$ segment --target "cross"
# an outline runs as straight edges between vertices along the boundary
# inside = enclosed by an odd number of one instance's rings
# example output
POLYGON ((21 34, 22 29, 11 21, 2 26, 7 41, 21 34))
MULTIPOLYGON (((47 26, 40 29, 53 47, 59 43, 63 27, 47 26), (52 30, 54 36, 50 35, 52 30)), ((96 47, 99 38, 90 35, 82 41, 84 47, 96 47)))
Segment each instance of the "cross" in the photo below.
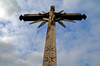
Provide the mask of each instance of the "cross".
POLYGON ((57 66, 57 59, 56 55, 57 57, 56 52, 56 33, 55 22, 57 22, 65 28, 66 28, 66 27, 62 21, 61 20, 75 23, 77 22, 74 20, 80 20, 84 19, 84 21, 87 17, 84 13, 83 15, 80 13, 61 13, 65 10, 63 10, 59 12, 55 12, 55 6, 51 6, 50 11, 51 12, 46 12, 42 11, 43 13, 44 14, 38 13, 40 14, 25 14, 23 17, 22 14, 19 18, 20 20, 27 21, 34 21, 28 24, 31 24, 36 23, 42 21, 44 21, 37 27, 39 28, 45 24, 47 21, 48 23, 48 25, 46 37, 45 46, 44 53, 43 62, 42 66, 57 66))

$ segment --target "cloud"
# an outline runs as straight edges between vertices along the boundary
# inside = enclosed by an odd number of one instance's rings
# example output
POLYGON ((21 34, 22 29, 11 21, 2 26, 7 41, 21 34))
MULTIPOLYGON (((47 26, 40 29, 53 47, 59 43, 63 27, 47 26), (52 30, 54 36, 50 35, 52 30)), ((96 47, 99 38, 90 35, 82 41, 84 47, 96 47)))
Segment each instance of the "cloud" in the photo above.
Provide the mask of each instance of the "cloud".
POLYGON ((0 16, 1 14, 0 18, 7 18, 12 15, 12 14, 17 13, 21 11, 21 9, 16 0, 0 0, 0 16))
POLYGON ((77 6, 78 8, 78 4, 82 1, 78 0, 63 0, 62 7, 64 9, 68 11, 66 12, 74 12, 72 11, 76 10, 76 7, 78 10, 77 6))
MULTIPOLYGON (((42 11, 49 12, 50 10, 50 6, 52 5, 56 5, 54 6, 58 8, 58 9, 55 10, 59 10, 59 8, 61 5, 58 4, 62 3, 62 1, 56 0, 52 1, 54 0, 50 0, 46 1, 48 0, 44 0, 40 1, 42 0, 34 1, 36 0, 31 0, 23 1, 17 0, 22 10, 23 11, 27 13, 38 13, 41 12, 42 14, 42 11), (23 2, 23 3, 22 4, 22 2, 23 2), (27 11, 28 11, 29 12, 27 12, 27 11)), ((22 11, 22 13, 23 13, 23 12, 22 11)))
POLYGON ((14 44, 12 42, 10 37, 5 37, 7 36, 3 37, 0 37, 0 53, 2 54, 3 53, 7 53, 12 52, 13 49, 14 51, 14 44))

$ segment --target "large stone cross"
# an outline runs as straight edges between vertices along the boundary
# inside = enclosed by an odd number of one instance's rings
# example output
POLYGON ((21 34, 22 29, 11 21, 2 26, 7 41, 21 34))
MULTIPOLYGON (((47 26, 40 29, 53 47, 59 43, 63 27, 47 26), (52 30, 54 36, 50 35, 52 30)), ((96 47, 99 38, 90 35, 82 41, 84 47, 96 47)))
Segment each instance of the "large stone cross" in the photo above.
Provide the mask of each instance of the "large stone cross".
POLYGON ((57 22, 65 28, 66 28, 66 27, 61 20, 66 21, 67 21, 71 22, 76 23, 76 22, 72 20, 80 20, 84 19, 85 20, 86 19, 86 15, 84 13, 83 15, 79 13, 61 13, 65 10, 63 10, 57 13, 56 11, 55 13, 55 6, 51 6, 50 12, 46 13, 47 12, 41 11, 45 14, 38 13, 40 14, 25 14, 23 17, 22 14, 19 18, 20 20, 29 21, 35 21, 28 24, 31 24, 36 23, 42 21, 43 21, 38 27, 38 28, 45 24, 47 22, 48 22, 48 26, 47 31, 46 39, 44 53, 43 62, 42 66, 57 66, 57 62, 56 47, 56 33, 55 22, 57 22))

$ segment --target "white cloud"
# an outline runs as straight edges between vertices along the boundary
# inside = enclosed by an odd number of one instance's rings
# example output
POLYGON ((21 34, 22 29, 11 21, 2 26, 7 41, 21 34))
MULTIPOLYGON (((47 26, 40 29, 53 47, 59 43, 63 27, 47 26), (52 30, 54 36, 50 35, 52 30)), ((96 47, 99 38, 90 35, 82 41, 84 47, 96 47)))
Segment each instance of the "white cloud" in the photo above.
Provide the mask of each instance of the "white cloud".
POLYGON ((78 9, 77 6, 78 8, 78 4, 82 1, 78 0, 63 0, 62 7, 63 8, 66 10, 68 11, 66 12, 73 12, 73 11, 78 9))
POLYGON ((3 19, 8 18, 10 18, 8 17, 15 13, 17 13, 21 11, 21 9, 16 0, 0 0, 0 14, 1 14, 0 18, 5 18, 3 19))
POLYGON ((0 37, 0 54, 12 52, 13 49, 14 51, 14 46, 15 46, 12 42, 11 38, 9 37, 0 37))
POLYGON ((5 34, 7 35, 8 34, 8 30, 6 28, 2 28, 1 30, 0 28, 0 32, 2 32, 2 34, 6 35, 5 34))

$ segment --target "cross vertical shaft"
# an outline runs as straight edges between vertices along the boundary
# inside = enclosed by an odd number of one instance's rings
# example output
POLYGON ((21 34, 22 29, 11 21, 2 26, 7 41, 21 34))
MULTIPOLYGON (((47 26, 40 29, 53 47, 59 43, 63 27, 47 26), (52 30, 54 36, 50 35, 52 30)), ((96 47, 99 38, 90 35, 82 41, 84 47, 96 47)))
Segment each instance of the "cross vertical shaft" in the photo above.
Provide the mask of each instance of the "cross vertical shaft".
POLYGON ((54 18, 54 13, 55 12, 51 11, 49 13, 49 21, 48 25, 46 38, 45 47, 43 61, 43 65, 41 66, 57 66, 57 62, 56 53, 56 32, 54 18))
POLYGON ((45 47, 44 53, 43 64, 42 66, 57 66, 56 55, 56 36, 55 33, 56 35, 55 31, 56 33, 55 29, 56 31, 55 27, 55 23, 51 25, 49 21, 48 26, 46 38, 45 47))

